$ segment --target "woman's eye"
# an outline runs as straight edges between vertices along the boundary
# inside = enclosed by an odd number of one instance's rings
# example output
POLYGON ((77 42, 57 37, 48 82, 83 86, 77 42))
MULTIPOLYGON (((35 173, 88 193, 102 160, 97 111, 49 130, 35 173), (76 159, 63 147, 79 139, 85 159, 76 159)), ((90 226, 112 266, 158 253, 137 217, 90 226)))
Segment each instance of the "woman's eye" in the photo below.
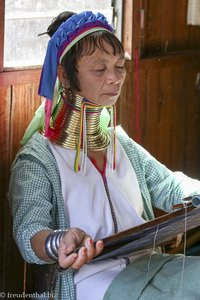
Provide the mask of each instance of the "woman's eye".
POLYGON ((124 69, 125 68, 124 65, 118 65, 120 66, 116 66, 116 68, 120 69, 124 69))
POLYGON ((97 72, 101 72, 105 71, 105 68, 102 68, 94 70, 97 72))

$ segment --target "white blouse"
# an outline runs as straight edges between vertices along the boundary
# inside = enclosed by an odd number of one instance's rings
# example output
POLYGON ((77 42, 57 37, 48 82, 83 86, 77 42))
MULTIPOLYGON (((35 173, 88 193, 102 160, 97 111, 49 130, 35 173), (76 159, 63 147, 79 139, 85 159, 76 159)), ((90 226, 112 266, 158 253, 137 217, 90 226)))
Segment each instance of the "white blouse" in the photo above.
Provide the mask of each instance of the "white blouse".
MULTIPOLYGON (((79 227, 90 235, 95 240, 101 239, 114 233, 114 227, 113 218, 105 187, 104 181, 100 173, 91 161, 87 158, 86 171, 84 175, 80 172, 74 172, 74 162, 76 151, 63 148, 55 144, 48 142, 57 162, 61 177, 62 192, 64 200, 66 213, 69 219, 70 227, 79 227)), ((145 222, 141 216, 143 211, 143 206, 142 199, 136 175, 125 151, 118 140, 116 142, 116 170, 112 171, 109 168, 109 161, 107 161, 105 173, 110 197, 114 211, 114 214, 117 221, 118 231, 121 231, 145 222)), ((115 277, 126 265, 126 261, 123 257, 117 259, 109 259, 105 261, 92 262, 83 266, 80 270, 75 273, 74 279, 76 287, 76 300, 102 300, 106 290, 115 277)), ((133 254, 130 260, 133 260, 147 252, 145 251, 133 254)))

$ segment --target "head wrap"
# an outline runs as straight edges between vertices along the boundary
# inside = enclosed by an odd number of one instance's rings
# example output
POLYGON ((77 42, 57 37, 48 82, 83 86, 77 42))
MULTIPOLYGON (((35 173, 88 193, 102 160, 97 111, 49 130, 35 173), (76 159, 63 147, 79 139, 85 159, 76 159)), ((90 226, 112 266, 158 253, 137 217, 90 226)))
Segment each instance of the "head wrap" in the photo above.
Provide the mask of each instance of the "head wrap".
POLYGON ((107 30, 111 32, 113 31, 112 27, 108 23, 105 17, 100 13, 94 14, 90 11, 86 11, 79 14, 76 14, 72 16, 66 21, 61 24, 61 25, 49 41, 47 50, 40 81, 39 90, 39 95, 51 100, 53 99, 54 88, 57 76, 57 67, 60 62, 62 58, 71 47, 78 41, 85 36, 93 32, 98 31, 107 30))

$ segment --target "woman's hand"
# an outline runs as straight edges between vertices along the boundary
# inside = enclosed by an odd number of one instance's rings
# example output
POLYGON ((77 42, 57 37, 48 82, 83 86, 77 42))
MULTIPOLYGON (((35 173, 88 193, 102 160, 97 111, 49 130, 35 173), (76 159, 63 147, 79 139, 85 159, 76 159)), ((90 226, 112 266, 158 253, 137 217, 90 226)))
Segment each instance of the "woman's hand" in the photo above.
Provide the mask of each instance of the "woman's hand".
POLYGON ((64 269, 71 268, 75 269, 79 269, 82 265, 89 262, 102 251, 104 246, 102 241, 97 241, 94 246, 93 239, 82 230, 78 228, 70 228, 65 234, 63 238, 60 243, 58 250, 58 261, 60 266, 64 269), (74 252, 76 248, 80 248, 77 253, 74 252))

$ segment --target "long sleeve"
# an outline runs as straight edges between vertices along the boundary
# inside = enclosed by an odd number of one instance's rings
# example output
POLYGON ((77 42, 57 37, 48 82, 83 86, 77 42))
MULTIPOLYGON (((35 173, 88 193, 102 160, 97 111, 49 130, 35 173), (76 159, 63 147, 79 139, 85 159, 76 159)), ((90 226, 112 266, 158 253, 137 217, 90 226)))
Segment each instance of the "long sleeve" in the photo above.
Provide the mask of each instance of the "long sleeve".
POLYGON ((9 197, 10 205, 13 217, 13 235, 22 255, 27 262, 42 264, 46 263, 35 256, 35 254, 31 247, 30 240, 33 235, 42 230, 51 229, 64 229, 68 227, 68 223, 66 217, 64 207, 64 203, 62 195, 60 177, 56 162, 43 137, 37 133, 18 154, 12 166, 9 187, 9 197))
POLYGON ((9 192, 13 218, 13 235, 23 257, 27 262, 40 264, 45 262, 41 261, 35 254, 31 247, 30 240, 34 234, 42 230, 48 229, 52 229, 52 222, 51 213, 52 205, 51 201, 52 197, 52 189, 49 181, 45 174, 43 166, 38 162, 36 160, 30 161, 30 158, 21 156, 13 167, 10 179, 10 188, 9 192))

